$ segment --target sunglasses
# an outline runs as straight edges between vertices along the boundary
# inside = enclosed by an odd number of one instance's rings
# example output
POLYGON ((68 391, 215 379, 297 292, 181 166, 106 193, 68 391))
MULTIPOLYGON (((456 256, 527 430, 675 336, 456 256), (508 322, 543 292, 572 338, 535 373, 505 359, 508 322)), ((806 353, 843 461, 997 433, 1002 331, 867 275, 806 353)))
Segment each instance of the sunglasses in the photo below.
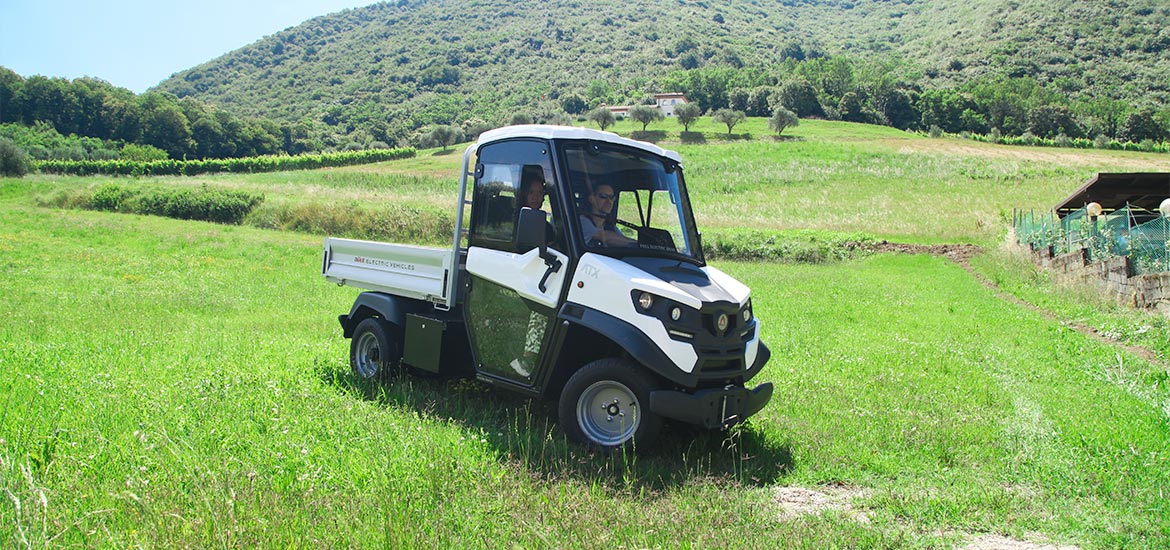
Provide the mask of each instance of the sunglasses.
POLYGON ((595 193, 595 196, 602 200, 612 200, 615 198, 615 194, 595 193))

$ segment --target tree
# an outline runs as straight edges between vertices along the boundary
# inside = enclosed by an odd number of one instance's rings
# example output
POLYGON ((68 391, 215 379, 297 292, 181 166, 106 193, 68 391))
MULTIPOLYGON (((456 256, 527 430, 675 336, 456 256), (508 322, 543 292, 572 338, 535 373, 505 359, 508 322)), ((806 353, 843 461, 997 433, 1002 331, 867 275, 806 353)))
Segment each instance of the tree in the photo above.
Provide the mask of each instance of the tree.
POLYGON ((525 113, 516 113, 512 115, 509 125, 519 125, 532 124, 533 122, 532 117, 525 113))
POLYGON ((715 122, 726 125, 728 129, 728 136, 730 136, 734 126, 745 119, 745 114, 741 111, 737 111, 727 108, 717 110, 712 116, 712 118, 715 122))
POLYGON ((771 101, 777 90, 773 87, 769 86, 757 86, 751 90, 744 112, 749 116, 768 116, 772 111, 771 101))
POLYGON ((1082 130, 1073 118, 1071 113, 1067 107, 1062 105, 1042 105, 1032 109, 1029 113, 1029 126, 1028 131, 1043 138, 1053 138, 1061 134, 1074 138, 1083 136, 1082 130))
POLYGON ((471 118, 461 123, 461 128, 464 133, 465 137, 472 140, 477 139, 480 134, 493 128, 494 127, 482 119, 476 118, 471 118))
POLYGON ((615 119, 614 114, 610 111, 608 107, 603 106, 594 109, 588 113, 586 117, 588 121, 598 124, 601 130, 604 130, 615 123, 615 119))
POLYGON ((779 136, 786 128, 799 126, 799 119, 795 113, 783 107, 777 107, 768 122, 769 128, 775 130, 779 136))
POLYGON ((735 110, 747 111, 750 97, 750 91, 743 88, 736 88, 728 92, 728 108, 735 110))
POLYGON ((440 125, 433 128, 429 135, 430 139, 442 146, 443 150, 447 150, 448 145, 460 141, 463 137, 463 131, 460 127, 452 125, 440 125))
POLYGON ((561 96, 561 106, 563 111, 572 115, 577 115, 585 112, 588 106, 587 102, 584 96, 575 93, 572 93, 561 96))
POLYGON ((779 93, 780 104, 793 111, 802 118, 813 117, 821 117, 825 115, 824 110, 819 101, 815 90, 809 82, 803 78, 798 77, 785 82, 781 87, 779 93))
POLYGON ((838 104, 837 108, 840 119, 847 122, 866 123, 871 122, 865 110, 861 96, 853 91, 845 93, 838 104))
POLYGON ((144 112, 143 129, 143 139, 145 143, 164 150, 175 159, 182 159, 189 151, 193 153, 194 143, 192 139, 188 120, 176 103, 172 95, 153 92, 142 95, 144 112))
POLYGON ((12 142, 4 138, 0 138, 0 176, 13 177, 23 177, 29 170, 29 163, 27 155, 22 149, 12 142))
POLYGON ((881 117, 887 125, 904 130, 908 129, 915 125, 921 116, 914 107, 913 102, 905 90, 897 88, 879 87, 873 94, 873 102, 881 117))
POLYGON ((1147 109, 1138 112, 1130 113, 1123 124, 1118 136, 1121 140, 1135 143, 1139 143, 1147 139, 1155 141, 1165 141, 1170 133, 1158 123, 1152 110, 1147 109))
POLYGON ((691 103, 686 103, 675 106, 674 113, 679 123, 684 126, 684 132, 689 132, 689 126, 698 120, 701 115, 701 110, 697 104, 691 103))
POLYGON ((664 116, 658 108, 647 105, 637 105, 630 110, 630 116, 633 120, 642 124, 642 130, 644 133, 649 123, 657 121, 663 120, 664 116))

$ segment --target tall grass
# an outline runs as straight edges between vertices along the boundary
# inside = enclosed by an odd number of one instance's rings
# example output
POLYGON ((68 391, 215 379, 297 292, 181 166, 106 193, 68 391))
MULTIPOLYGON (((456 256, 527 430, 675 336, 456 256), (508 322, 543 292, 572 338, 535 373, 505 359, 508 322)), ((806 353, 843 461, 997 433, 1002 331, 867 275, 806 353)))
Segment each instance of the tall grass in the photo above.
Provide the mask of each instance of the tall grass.
POLYGON ((336 315, 348 309, 356 291, 327 284, 318 277, 320 244, 316 236, 166 219, 35 208, 8 200, 1 221, 0 366, 0 536, 18 546, 184 546, 599 547, 950 547, 977 533, 1038 534, 1054 542, 1092 547, 1164 547, 1170 538, 1169 420, 1141 383, 1142 362, 1002 300, 947 261, 923 256, 877 256, 833 266, 722 263, 718 266, 750 285, 773 358, 759 378, 777 384, 774 401, 753 421, 726 435, 671 429, 658 448, 635 455, 591 456, 564 441, 550 406, 493 391, 475 382, 403 378, 384 385, 363 383, 350 376, 336 315), (786 515, 775 492, 782 486, 843 489, 855 495, 848 513, 837 507, 808 514, 786 515))

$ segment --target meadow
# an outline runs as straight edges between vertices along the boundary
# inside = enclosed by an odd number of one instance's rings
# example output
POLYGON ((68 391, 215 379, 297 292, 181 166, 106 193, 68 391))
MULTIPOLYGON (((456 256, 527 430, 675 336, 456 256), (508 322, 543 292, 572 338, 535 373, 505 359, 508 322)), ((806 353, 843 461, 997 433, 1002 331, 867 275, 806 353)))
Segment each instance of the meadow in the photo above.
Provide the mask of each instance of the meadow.
MULTIPOLYGON (((36 176, 0 182, 0 373, 0 538, 13 547, 521 547, 952 548, 992 538, 1087 547, 1159 548, 1170 545, 1170 399, 1164 322, 1055 285, 1001 245, 1012 207, 1045 209, 1098 171, 1170 170, 1165 155, 1015 148, 906 134, 882 128, 807 121, 778 141, 749 125, 750 139, 719 140, 712 126, 704 143, 679 144, 700 224, 712 234, 856 234, 905 242, 974 242, 989 250, 973 262, 975 273, 999 286, 991 289, 957 263, 935 256, 875 254, 829 263, 718 261, 717 266, 748 284, 773 358, 758 378, 777 385, 772 403, 750 422, 727 433, 668 432, 657 448, 610 456, 589 454, 564 441, 551 406, 491 391, 475 382, 406 378, 375 385, 353 378, 335 315, 346 312, 357 290, 328 284, 319 277, 321 233, 310 230, 279 231, 247 220, 239 226, 62 208, 65 196, 121 179, 36 176), (1065 326, 1072 319, 1115 332, 1118 339, 1161 350, 1153 363, 1065 326), (1046 315, 1004 298, 1004 292, 1038 305, 1046 315)), ((424 151, 415 159, 321 171, 141 179, 154 185, 219 187, 265 194, 264 208, 370 209, 386 204, 439 211, 451 200, 459 153, 424 151)), ((417 242, 443 241, 421 230, 417 242)))

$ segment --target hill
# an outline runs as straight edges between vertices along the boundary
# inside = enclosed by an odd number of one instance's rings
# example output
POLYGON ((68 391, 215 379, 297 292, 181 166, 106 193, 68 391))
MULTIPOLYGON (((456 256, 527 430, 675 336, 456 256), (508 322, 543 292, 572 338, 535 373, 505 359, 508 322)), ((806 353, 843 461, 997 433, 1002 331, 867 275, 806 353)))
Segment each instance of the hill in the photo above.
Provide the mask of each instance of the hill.
POLYGON ((775 85, 802 61, 832 57, 854 60, 843 82, 833 82, 842 70, 826 66, 815 85, 823 103, 833 105, 861 82, 894 79, 902 86, 921 89, 999 78, 1029 77, 1049 91, 1074 100, 1108 99, 1162 107, 1170 96, 1170 29, 1164 27, 1170 8, 1157 0, 1115 0, 1089 3, 1072 0, 821 0, 733 0, 726 2, 684 2, 676 0, 563 2, 482 0, 401 1, 373 5, 316 18, 178 74, 160 84, 158 89, 207 100, 241 115, 271 117, 293 122, 309 119, 349 132, 360 127, 387 141, 426 124, 460 122, 472 116, 492 121, 519 107, 531 113, 561 107, 553 101, 569 93, 581 93, 590 104, 638 102, 653 92, 686 86, 681 71, 723 68, 731 86, 775 85))

